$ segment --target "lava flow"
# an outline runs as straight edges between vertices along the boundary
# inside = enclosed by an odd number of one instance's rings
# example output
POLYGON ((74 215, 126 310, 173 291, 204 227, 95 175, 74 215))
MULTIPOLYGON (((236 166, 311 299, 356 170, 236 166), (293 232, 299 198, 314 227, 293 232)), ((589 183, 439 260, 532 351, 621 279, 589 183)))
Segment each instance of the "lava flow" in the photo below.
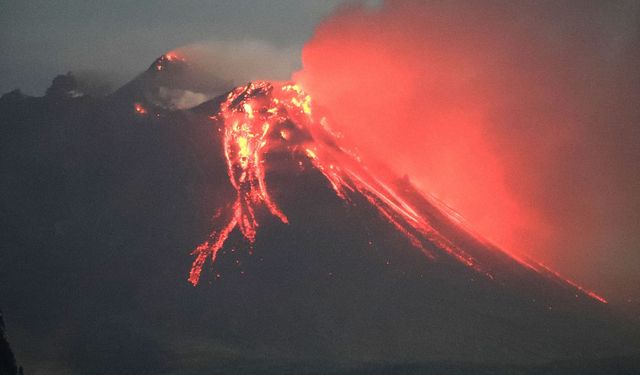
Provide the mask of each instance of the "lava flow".
MULTIPOLYGON (((282 146, 292 153, 306 157, 316 169, 324 175, 332 188, 339 197, 348 202, 356 195, 362 197, 375 207, 381 216, 403 234, 413 246, 421 250, 431 260, 444 254, 434 253, 433 245, 445 254, 493 279, 491 271, 470 254, 441 234, 425 215, 421 214, 389 184, 374 176, 361 161, 359 156, 339 144, 340 136, 329 127, 327 118, 318 114, 312 103, 311 98, 296 85, 289 83, 255 82, 232 91, 221 105, 219 113, 212 119, 224 122, 223 144, 230 183, 236 189, 236 199, 230 207, 231 213, 225 225, 211 233, 206 241, 197 247, 192 254, 196 256, 188 280, 195 286, 199 282, 203 266, 208 258, 215 262, 216 257, 231 232, 237 227, 249 244, 254 243, 259 224, 256 215, 256 207, 263 206, 283 223, 288 223, 288 219, 269 195, 266 182, 264 156, 269 150, 282 146)), ((593 299, 606 303, 602 297, 581 287, 543 266, 505 253, 511 259, 537 273, 559 280, 593 299)), ((440 208, 441 211, 461 228, 482 242, 487 242, 465 228, 461 218, 453 211, 440 208)))
POLYGON ((165 70, 170 64, 178 61, 183 63, 186 62, 186 59, 174 51, 167 53, 163 55, 154 62, 154 66, 155 70, 160 71, 165 70))
POLYGON ((222 247, 229 234, 237 226, 245 238, 251 243, 255 241, 257 222, 254 208, 255 204, 263 204, 284 223, 288 222, 287 218, 272 201, 266 189, 264 167, 262 158, 263 150, 267 143, 266 137, 272 125, 269 120, 278 112, 272 110, 274 103, 264 103, 255 114, 252 106, 256 105, 259 100, 267 100, 272 97, 266 95, 271 87, 265 84, 251 84, 244 88, 239 88, 230 93, 227 99, 221 106, 220 113, 225 124, 224 141, 224 151, 227 164, 229 179, 237 194, 236 200, 233 206, 233 214, 227 225, 221 230, 212 232, 208 240, 197 247, 194 253, 197 257, 193 264, 190 274, 189 281, 194 285, 198 284, 204 262, 210 256, 214 262, 217 254, 222 247), (263 111, 267 106, 269 110, 263 111))

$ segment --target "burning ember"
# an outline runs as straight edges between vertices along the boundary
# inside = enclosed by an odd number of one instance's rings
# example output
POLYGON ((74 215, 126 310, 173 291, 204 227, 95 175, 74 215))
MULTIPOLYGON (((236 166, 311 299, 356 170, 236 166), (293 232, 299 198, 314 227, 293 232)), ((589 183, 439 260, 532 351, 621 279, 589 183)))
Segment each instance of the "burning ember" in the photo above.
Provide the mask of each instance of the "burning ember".
POLYGON ((237 226, 245 238, 252 244, 255 240, 257 223, 254 211, 255 204, 263 204, 284 223, 288 222, 286 217, 271 199, 267 191, 262 156, 273 131, 277 131, 281 139, 288 141, 293 130, 305 135, 300 137, 308 141, 287 145, 291 151, 303 152, 317 169, 324 175, 338 196, 349 201, 349 192, 358 192, 379 210, 380 214, 406 236, 414 246, 420 249, 430 258, 436 257, 426 246, 426 242, 436 243, 443 250, 469 266, 476 267, 475 262, 470 256, 440 235, 390 187, 372 176, 361 164, 358 156, 347 150, 335 147, 337 137, 329 128, 325 117, 315 118, 312 111, 311 98, 296 85, 259 82, 233 90, 221 107, 220 116, 225 122, 224 147, 230 181, 238 193, 233 208, 233 215, 222 229, 212 232, 208 240, 194 250, 196 257, 188 280, 194 285, 198 283, 204 262, 209 256, 214 261, 230 232, 237 226), (292 130, 281 126, 288 121, 292 121, 296 128, 292 130))
MULTIPOLYGON (((188 280, 195 286, 199 282, 203 266, 208 258, 214 262, 230 233, 237 228, 250 244, 254 244, 259 224, 255 214, 257 206, 263 206, 283 223, 288 224, 288 219, 269 195, 265 175, 264 154, 276 147, 285 147, 289 151, 307 158, 315 168, 325 176, 328 184, 342 200, 350 202, 355 193, 362 196, 377 209, 380 215, 398 230, 405 235, 412 245, 421 250, 430 260, 442 256, 429 249, 433 244, 445 254, 493 279, 492 274, 472 256, 438 232, 431 223, 404 199, 392 186, 377 178, 362 164, 359 156, 339 145, 340 137, 331 130, 326 117, 319 115, 313 105, 311 98, 296 85, 289 83, 255 82, 232 91, 221 105, 218 115, 214 118, 224 122, 223 140, 229 181, 236 191, 236 196, 224 225, 213 231, 205 242, 198 246, 192 253, 195 257, 188 280)), ((603 298, 569 280, 540 264, 511 256, 517 262, 536 272, 558 280, 601 302, 606 303, 603 298)), ((439 207, 451 220, 459 225, 464 225, 463 219, 454 211, 449 208, 439 207)), ((479 241, 485 242, 478 236, 479 241)))
POLYGON ((262 157, 264 148, 267 144, 267 135, 275 123, 282 121, 278 119, 279 101, 271 93, 274 87, 267 83, 256 83, 237 89, 230 93, 227 99, 221 106, 220 114, 225 123, 224 148, 230 182, 237 192, 237 198, 233 205, 233 213, 226 226, 220 230, 212 232, 207 241, 197 247, 193 254, 197 256, 191 270, 189 280, 193 285, 197 285, 204 262, 209 256, 214 262, 218 251, 222 248, 230 232, 237 227, 246 239, 251 243, 255 242, 256 230, 258 225, 253 207, 258 204, 264 204, 273 215, 277 217, 284 223, 288 223, 287 218, 272 201, 267 191, 262 157))
POLYGON ((154 66, 157 71, 161 71, 167 68, 170 63, 180 62, 184 62, 187 60, 177 53, 173 51, 167 53, 163 55, 155 61, 154 66))
POLYGON ((147 114, 147 110, 146 109, 143 105, 139 103, 135 103, 134 105, 134 109, 136 113, 140 115, 144 115, 147 114))

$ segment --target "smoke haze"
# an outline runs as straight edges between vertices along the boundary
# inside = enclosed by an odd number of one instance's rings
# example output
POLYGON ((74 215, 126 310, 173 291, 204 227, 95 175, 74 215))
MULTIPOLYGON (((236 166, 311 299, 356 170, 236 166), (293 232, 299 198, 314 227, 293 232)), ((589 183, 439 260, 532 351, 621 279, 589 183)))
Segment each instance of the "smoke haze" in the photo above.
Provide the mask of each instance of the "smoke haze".
POLYGON ((223 43, 232 41, 242 44, 247 40, 275 46, 280 52, 291 51, 291 57, 299 64, 299 51, 302 45, 312 34, 314 26, 340 4, 342 0, 309 1, 291 0, 260 1, 250 0, 219 1, 191 0, 176 2, 149 0, 141 2, 82 0, 43 1, 39 0, 2 1, 0 16, 0 44, 3 54, 0 64, 0 93, 18 88, 30 95, 42 95, 55 75, 70 71, 97 70, 109 76, 111 85, 114 89, 126 83, 164 52, 202 40, 214 40, 223 43))
POLYGON ((562 2, 463 2, 387 1, 378 9, 353 6, 343 8, 318 26, 315 35, 303 48, 303 69, 293 76, 316 101, 329 109, 336 126, 367 158, 381 160, 410 175, 420 186, 460 212, 479 232, 514 253, 529 255, 612 297, 625 300, 640 297, 640 274, 636 273, 640 260, 640 99, 640 8, 637 2, 566 1, 562 2))

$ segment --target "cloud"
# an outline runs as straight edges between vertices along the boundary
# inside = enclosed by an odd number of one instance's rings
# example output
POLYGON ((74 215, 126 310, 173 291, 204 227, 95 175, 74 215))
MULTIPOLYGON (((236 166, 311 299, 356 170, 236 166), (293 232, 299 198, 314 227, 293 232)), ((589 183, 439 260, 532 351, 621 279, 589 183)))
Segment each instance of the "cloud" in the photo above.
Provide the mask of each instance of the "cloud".
POLYGON ((168 82, 158 82, 158 91, 150 95, 155 104, 175 109, 183 109, 195 106, 207 100, 223 94, 236 87, 255 80, 286 80, 296 68, 298 59, 294 50, 278 48, 266 42, 254 40, 230 40, 228 41, 215 41, 199 42, 174 49, 172 52, 185 59, 185 66, 167 77, 168 82))
POLYGON ((209 41, 194 43, 178 48, 177 51, 185 55, 190 63, 194 64, 199 71, 219 78, 236 86, 245 84, 250 81, 257 80, 288 80, 291 74, 298 66, 298 50, 291 48, 281 48, 264 41, 254 40, 223 40, 218 41, 209 41))

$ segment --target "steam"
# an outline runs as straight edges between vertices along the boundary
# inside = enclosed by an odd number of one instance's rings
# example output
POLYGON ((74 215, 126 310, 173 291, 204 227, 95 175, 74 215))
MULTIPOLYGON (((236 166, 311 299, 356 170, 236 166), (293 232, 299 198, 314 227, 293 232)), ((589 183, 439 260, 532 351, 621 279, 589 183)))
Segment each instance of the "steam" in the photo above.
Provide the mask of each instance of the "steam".
POLYGON ((210 99, 213 95, 208 95, 204 93, 190 91, 190 90, 173 89, 166 87, 161 87, 158 92, 159 102, 172 109, 186 109, 194 107, 210 99))
POLYGON ((291 72, 298 67, 298 54, 295 49, 281 48, 264 41, 254 40, 230 40, 228 41, 210 41, 191 44, 177 49, 179 53, 184 54, 189 62, 202 74, 217 77, 224 82, 228 82, 230 86, 222 88, 220 93, 226 92, 234 87, 242 85, 255 80, 285 80, 289 79, 291 72))
POLYGON ((216 41, 200 42, 184 46, 172 51, 188 64, 188 68, 174 73, 173 79, 165 83, 169 86, 160 86, 159 91, 152 96, 151 100, 157 105, 173 109, 184 109, 193 107, 205 101, 226 93, 233 88, 258 79, 286 80, 297 65, 297 59, 294 50, 290 50, 278 48, 266 42, 254 40, 235 40, 233 41, 216 41))
POLYGON ((640 277, 636 270, 640 260, 640 151, 640 8, 637 2, 471 2, 388 1, 378 9, 355 6, 344 8, 322 23, 303 51, 303 68, 293 78, 334 116, 336 126, 365 156, 391 164, 465 216, 479 232, 515 253, 530 255, 587 284, 619 297, 635 294, 640 277))

